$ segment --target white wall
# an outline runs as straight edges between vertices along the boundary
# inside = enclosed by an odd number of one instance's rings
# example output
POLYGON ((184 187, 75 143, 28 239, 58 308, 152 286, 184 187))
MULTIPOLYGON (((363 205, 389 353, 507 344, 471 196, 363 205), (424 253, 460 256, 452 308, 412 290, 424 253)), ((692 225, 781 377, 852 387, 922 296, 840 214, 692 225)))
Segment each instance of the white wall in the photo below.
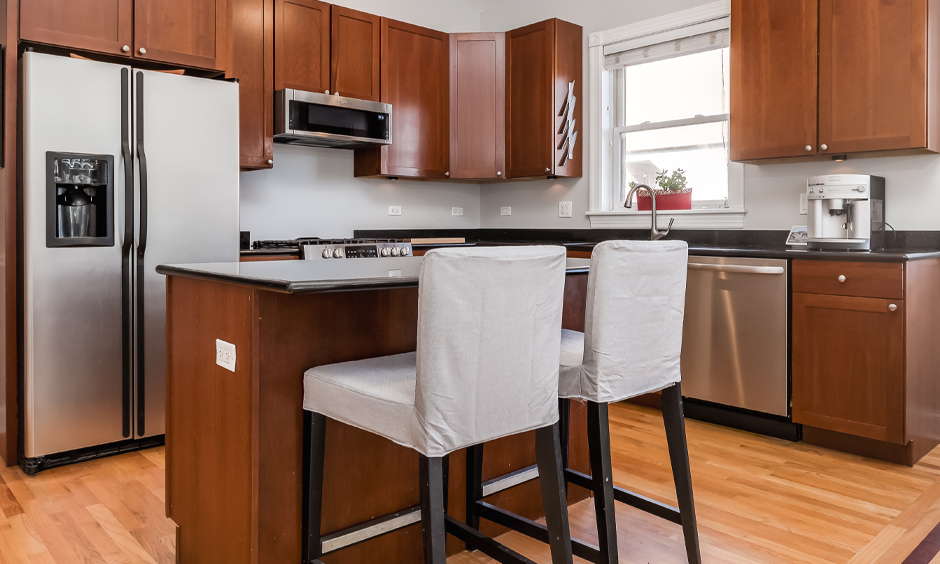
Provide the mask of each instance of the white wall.
MULTIPOLYGON (((805 224, 805 218, 798 214, 799 195, 805 188, 805 177, 821 174, 853 172, 886 176, 886 220, 899 230, 940 230, 940 156, 926 155, 869 159, 851 159, 843 163, 827 161, 765 165, 749 165, 745 167, 745 205, 748 211, 745 221, 745 229, 789 229, 792 225, 805 224)), ((588 205, 588 183, 585 166, 585 177, 580 179, 544 180, 504 185, 485 185, 480 188, 480 227, 555 228, 584 228, 590 225, 584 214, 588 205), (556 217, 559 200, 572 200, 574 218, 564 219, 556 217), (512 206, 512 216, 499 216, 502 206, 512 206)), ((661 0, 655 3, 636 0, 513 0, 499 7, 485 11, 481 17, 481 30, 486 31, 503 31, 548 18, 557 17, 582 25, 584 29, 584 81, 588 81, 587 40, 589 33, 610 29, 702 5, 713 0, 661 0)), ((585 128, 581 135, 585 140, 585 162, 590 148, 591 132, 585 128)), ((586 124, 590 106, 590 98, 586 89, 582 121, 586 124)))
MULTIPOLYGON (((251 239, 287 239, 301 236, 350 237, 354 229, 385 228, 479 228, 479 187, 475 184, 357 179, 353 177, 353 151, 345 150, 275 145, 274 169, 241 173, 241 230, 251 231, 251 239), (389 205, 402 205, 402 217, 387 216, 389 205), (463 217, 450 216, 453 206, 464 208, 463 217)), ((472 3, 462 0, 394 0, 335 0, 331 3, 447 32, 479 31, 480 12, 472 3)))

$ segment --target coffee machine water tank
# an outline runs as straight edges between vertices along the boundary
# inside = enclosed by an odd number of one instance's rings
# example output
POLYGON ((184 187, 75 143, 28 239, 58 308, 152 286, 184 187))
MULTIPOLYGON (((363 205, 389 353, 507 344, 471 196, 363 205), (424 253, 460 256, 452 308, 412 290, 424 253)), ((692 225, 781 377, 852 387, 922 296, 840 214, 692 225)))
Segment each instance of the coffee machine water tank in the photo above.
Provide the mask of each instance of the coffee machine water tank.
POLYGON ((844 250, 883 250, 885 241, 884 206, 884 177, 850 174, 809 177, 807 181, 806 195, 808 204, 807 249, 844 250))

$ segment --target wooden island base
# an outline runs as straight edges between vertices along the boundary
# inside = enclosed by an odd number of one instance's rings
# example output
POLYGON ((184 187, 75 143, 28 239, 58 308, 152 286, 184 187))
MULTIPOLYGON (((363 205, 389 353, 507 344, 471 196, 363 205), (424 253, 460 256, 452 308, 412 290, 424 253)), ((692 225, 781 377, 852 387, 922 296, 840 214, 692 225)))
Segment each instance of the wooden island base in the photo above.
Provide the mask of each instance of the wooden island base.
MULTIPOLYGON (((312 366, 404 352, 416 349, 417 287, 324 293, 288 294, 218 281, 167 276, 168 395, 166 464, 167 514, 178 526, 177 559, 182 564, 280 564, 301 562, 301 531, 304 433, 302 403, 304 371, 312 366), (234 373, 215 364, 216 338, 236 345, 236 368, 234 373)), ((419 504, 418 454, 382 438, 332 421, 327 430, 323 534, 327 534, 419 504)), ((380 562, 384 564, 412 564, 421 560, 422 548, 420 523, 323 557, 325 564, 380 562)), ((484 480, 535 464, 534 437, 531 433, 487 443, 485 450, 484 480)), ((532 482, 489 497, 496 504, 534 519, 542 514, 538 484, 532 482)), ((586 274, 571 274, 566 282, 564 327, 583 331, 586 274)), ((465 516, 465 452, 451 455, 448 512, 457 518, 465 516)), ((571 467, 589 471, 585 434, 585 408, 572 404, 571 467)), ((587 490, 570 487, 570 502, 587 497, 587 490)), ((462 544, 450 538, 449 554, 462 550, 462 544)), ((488 523, 483 532, 495 535, 500 529, 488 523)))

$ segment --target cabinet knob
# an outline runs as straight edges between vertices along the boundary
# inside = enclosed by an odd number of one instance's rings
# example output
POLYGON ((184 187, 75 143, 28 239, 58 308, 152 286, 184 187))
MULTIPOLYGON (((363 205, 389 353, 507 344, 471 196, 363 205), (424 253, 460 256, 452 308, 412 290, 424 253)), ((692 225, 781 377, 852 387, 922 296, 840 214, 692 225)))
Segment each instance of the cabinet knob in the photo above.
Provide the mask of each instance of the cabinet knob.
POLYGON ((273 165, 274 163, 273 159, 269 159, 266 161, 268 165, 273 165))
POLYGON ((822 151, 826 151, 828 148, 829 147, 825 144, 822 144, 820 147, 820 148, 822 151))
POLYGON ((846 281, 846 277, 843 275, 839 275, 838 278, 837 278, 840 283, 844 283, 846 281))
POLYGON ((147 51, 144 47, 140 47, 142 48, 139 48, 139 53, 143 55, 144 55, 148 52, 147 51))
POLYGON ((446 172, 443 174, 447 177, 451 176, 450 175, 449 171, 447 172, 446 172))
POLYGON ((497 171, 496 175, 499 176, 501 176, 502 172, 501 174, 501 171, 497 171))
POLYGON ((898 308, 899 307, 895 304, 889 304, 888 309, 889 311, 893 312, 897 310, 898 308))
POLYGON ((807 145, 805 148, 806 152, 812 152, 813 148, 811 145, 807 145))
POLYGON ((122 49, 121 47, 122 52, 124 52, 126 53, 130 51, 130 49, 129 45, 123 45, 122 49))
POLYGON ((546 173, 549 173, 551 171, 550 167, 546 167, 545 170, 546 173))
POLYGON ((325 90, 325 94, 329 95, 330 93, 330 91, 329 90, 325 90))

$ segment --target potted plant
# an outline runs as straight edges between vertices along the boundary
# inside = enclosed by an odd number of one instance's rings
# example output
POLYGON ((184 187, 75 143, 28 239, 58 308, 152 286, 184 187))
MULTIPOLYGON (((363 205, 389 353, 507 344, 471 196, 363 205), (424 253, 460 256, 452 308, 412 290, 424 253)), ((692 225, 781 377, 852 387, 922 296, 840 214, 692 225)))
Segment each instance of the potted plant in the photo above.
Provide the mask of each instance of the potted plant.
MULTIPOLYGON (((657 210, 670 210, 691 209, 692 195, 692 188, 687 186, 687 180, 684 169, 678 169, 670 174, 668 170, 663 170, 656 175, 656 188, 655 186, 657 210)), ((641 189, 636 192, 638 210, 651 210, 651 196, 645 189, 641 189)), ((635 186, 635 182, 631 182, 630 187, 635 186)))

